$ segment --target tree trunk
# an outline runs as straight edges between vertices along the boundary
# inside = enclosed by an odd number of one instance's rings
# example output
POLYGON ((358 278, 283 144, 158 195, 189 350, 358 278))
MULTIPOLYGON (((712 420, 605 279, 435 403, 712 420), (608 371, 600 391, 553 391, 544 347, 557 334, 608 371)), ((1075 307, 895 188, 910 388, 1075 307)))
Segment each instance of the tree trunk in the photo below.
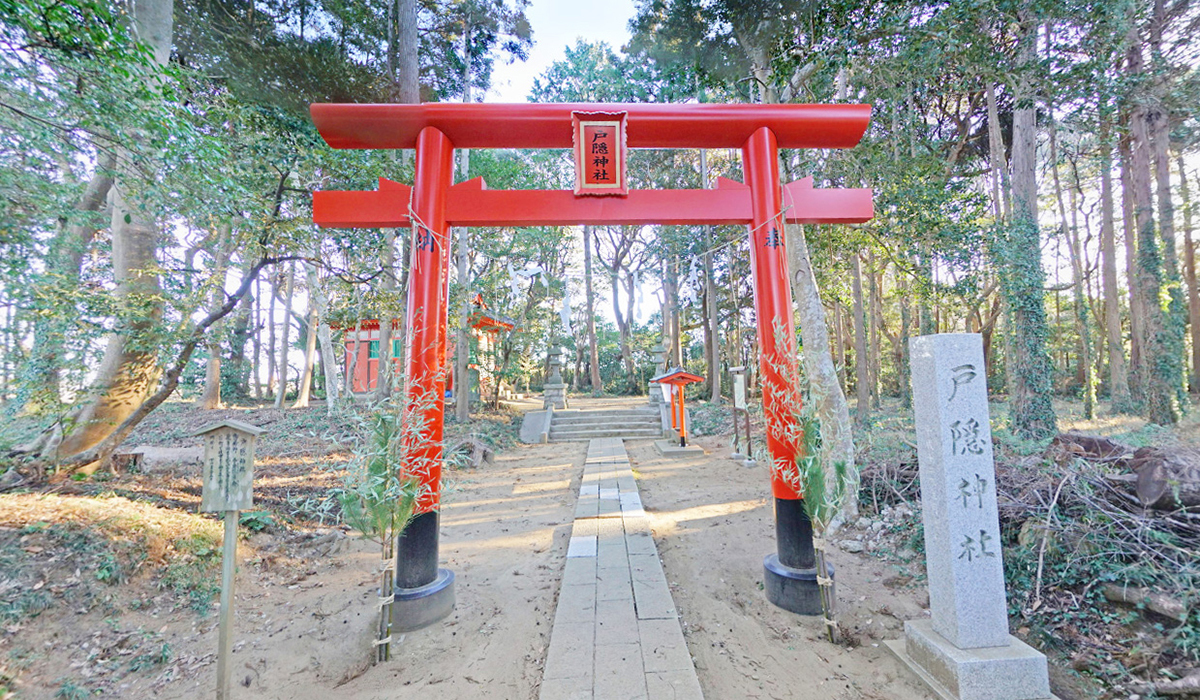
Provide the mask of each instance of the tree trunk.
MULTIPOLYGON (((247 358, 247 350, 252 344, 258 326, 253 321, 256 298, 255 293, 247 293, 239 303, 231 323, 230 342, 228 358, 232 376, 236 378, 235 392, 240 399, 247 399, 253 396, 250 385, 251 358, 247 358)), ((243 263, 248 267, 254 261, 248 260, 243 263)))
POLYGON ((1200 392, 1200 289, 1197 285, 1196 260, 1196 250, 1193 238, 1193 213, 1190 189, 1182 151, 1176 153, 1177 167, 1179 171, 1181 200, 1182 204, 1185 259, 1185 278, 1187 286, 1189 317, 1191 340, 1191 371, 1189 377, 1189 387, 1192 392, 1200 392))
POLYGON ((631 327, 633 319, 627 319, 623 314, 620 306, 619 297, 620 284, 619 277, 619 267, 611 272, 612 298, 612 303, 616 320, 618 325, 620 348, 622 357, 628 377, 627 387, 631 390, 636 390, 636 380, 631 347, 632 335, 631 327))
POLYGON ((899 342, 900 348, 900 361, 897 370, 897 378, 902 406, 907 409, 912 407, 912 398, 910 374, 909 340, 912 330, 912 316, 908 281, 903 270, 897 269, 897 285, 899 294, 901 325, 899 342))
MULTIPOLYGON (((458 252, 457 269, 460 293, 464 296, 458 314, 458 327, 456 337, 454 375, 455 416, 458 422, 464 423, 470 419, 470 392, 469 359, 470 348, 468 323, 471 304, 468 275, 468 249, 467 228, 457 228, 458 252)), ((480 388, 482 400, 482 383, 480 388)))
POLYGON ((262 320, 262 308, 261 279, 256 279, 254 284, 253 321, 251 335, 253 346, 253 361, 251 370, 254 389, 254 397, 256 401, 261 401, 264 397, 261 379, 261 357, 262 353, 261 330, 263 326, 262 320))
POLYGON ((855 345, 856 395, 856 423, 861 429, 870 425, 870 378, 868 345, 865 318, 865 307, 862 288, 862 269, 860 256, 854 252, 852 270, 853 326, 855 345))
MULTIPOLYGON (((1143 322, 1143 341, 1139 373, 1144 399, 1144 415, 1151 422, 1162 425, 1171 425, 1179 421, 1177 389, 1182 378, 1176 376, 1175 370, 1179 360, 1170 355, 1176 349, 1171 337, 1170 320, 1160 301, 1166 271, 1156 235, 1153 208, 1151 159, 1153 146, 1149 137, 1156 117, 1144 103, 1136 102, 1130 115, 1134 218, 1138 233, 1137 277, 1142 309, 1146 313, 1143 322)), ((1128 73, 1136 77, 1143 72, 1142 49, 1135 30, 1131 30, 1127 62, 1128 73)))
POLYGON ((1114 227, 1114 207, 1111 171, 1112 167, 1111 147, 1111 119, 1106 112, 1101 117, 1100 129, 1101 223, 1100 231, 1105 322, 1108 344, 1110 398, 1113 412, 1126 412, 1133 409, 1122 337, 1114 227))
POLYGON ((279 272, 275 270, 268 280, 269 301, 266 318, 266 325, 268 330, 267 367, 266 395, 274 401, 276 390, 276 380, 278 373, 276 366, 278 355, 278 341, 275 320, 275 315, 278 292, 277 280, 282 279, 279 272))
POLYGON ((393 374, 394 367, 392 333, 396 318, 393 311, 393 301, 396 295, 395 258, 395 246, 398 233, 396 229, 386 229, 384 237, 384 249, 381 261, 382 268, 381 289, 382 305, 379 316, 379 348, 377 368, 377 383, 375 393, 376 400, 385 400, 391 396, 393 388, 393 374))
POLYGON ((419 46, 418 21, 418 0, 395 0, 397 17, 396 44, 396 73, 394 79, 394 102, 410 104, 420 103, 418 50, 419 46))
MULTIPOLYGON (((1162 380, 1173 388, 1176 403, 1181 405, 1187 402, 1186 385, 1185 337, 1188 314, 1179 268, 1174 220, 1175 216, 1170 173, 1170 121, 1165 107, 1159 102, 1146 113, 1152 144, 1154 173, 1157 187, 1156 199, 1158 207, 1159 235, 1162 248, 1163 281, 1168 301, 1161 338, 1162 350, 1160 369, 1165 375, 1162 380)), ((1162 0, 1155 1, 1156 26, 1161 24, 1162 0)), ((1176 408, 1176 421, 1181 410, 1176 408)))
MULTIPOLYGON (((93 216, 105 203, 113 183, 113 172, 116 162, 113 152, 105 150, 98 154, 96 169, 75 207, 72 219, 62 227, 52 243, 45 286, 71 292, 78 286, 83 257, 98 230, 93 216)), ((23 407, 25 411, 36 412, 44 408, 58 405, 62 400, 60 393, 60 372, 65 338, 70 323, 74 320, 71 313, 63 314, 61 309, 47 308, 49 318, 33 324, 34 336, 33 344, 23 377, 28 396, 23 407)), ((42 292, 34 297, 51 296, 57 298, 59 294, 46 294, 42 292)))
MULTIPOLYGON (((720 348, 719 306, 716 288, 712 247, 712 226, 705 226, 705 252, 704 256, 706 319, 705 327, 706 333, 706 361, 708 369, 708 383, 710 402, 721 403, 722 376, 720 348)), ((701 148, 700 155, 701 181, 703 189, 708 189, 710 185, 706 150, 701 148)))
POLYGON ((316 356, 318 316, 310 291, 309 298, 309 311, 303 369, 298 383, 297 398, 291 408, 307 408, 310 404, 311 390, 316 356))
MULTIPOLYGON (((1014 94, 1014 113, 1012 159, 1013 219, 1010 224, 1007 239, 999 242, 1001 278, 1012 320, 1014 354, 1009 363, 1010 420, 1014 433, 1021 437, 1036 439, 1047 438, 1057 433, 1057 424, 1051 401, 1052 371, 1045 345, 1048 334, 1043 298, 1044 272, 1041 266, 1038 221, 1036 170, 1036 122, 1035 91, 1027 75, 1018 76, 1014 94)), ((1028 17, 1023 16, 1018 61, 1021 66, 1032 64, 1036 59, 1036 27, 1028 17)))
POLYGON ((877 410, 881 410, 881 368, 882 346, 881 330, 882 324, 882 300, 881 293, 883 272, 876 269, 876 259, 872 248, 869 252, 868 265, 868 277, 869 283, 868 296, 870 308, 870 326, 869 330, 870 348, 870 382, 872 398, 872 407, 877 410))
MULTIPOLYGON (((803 226, 788 223, 785 227, 789 267, 791 271, 793 294, 798 304, 802 340, 804 369, 810 383, 817 387, 812 396, 824 432, 823 438, 829 464, 841 462, 853 467, 855 454, 848 406, 829 350, 829 336, 817 281, 813 270, 803 226)), ((847 491, 843 514, 848 522, 858 516, 857 486, 851 486, 847 491)))
POLYGON ((1008 220, 1010 200, 1008 196, 1009 186, 1007 179, 1007 164, 1005 160, 1005 151, 996 100, 994 84, 989 81, 986 88, 986 97, 988 113, 989 165, 992 175, 993 216, 998 221, 1008 220))
MULTIPOLYGON (((1075 328, 1079 343, 1079 354, 1077 360, 1077 380, 1080 384, 1083 406, 1083 417, 1089 420, 1095 418, 1095 391, 1091 363, 1090 321, 1087 317, 1083 253, 1079 240, 1074 195, 1071 189, 1071 208, 1069 213, 1064 199, 1059 166, 1059 159, 1056 124, 1051 118, 1049 124, 1051 170, 1056 200, 1059 209, 1060 229, 1068 245, 1074 279, 1073 294, 1075 328)), ((1052 112, 1052 106, 1048 105, 1047 111, 1052 112)), ((1051 39, 1047 36, 1048 46, 1051 39)))
POLYGON ((277 380, 277 392, 275 396, 275 408, 282 408, 286 395, 288 366, 289 340, 291 322, 295 272, 295 262, 290 263, 284 291, 284 322, 280 334, 280 345, 276 364, 278 373, 277 380))
MULTIPOLYGON (((114 180, 108 194, 111 217, 112 259, 118 315, 117 330, 108 336, 104 355, 88 399, 70 430, 58 445, 48 445, 48 457, 63 458, 72 457, 101 443, 141 405, 158 383, 161 373, 154 348, 154 331, 162 316, 161 289, 156 271, 157 233, 155 223, 137 201, 131 201, 130 184, 139 180, 133 153, 118 146, 114 180)), ((155 62, 161 66, 167 63, 171 50, 173 4, 171 0, 134 0, 132 20, 138 39, 153 50, 155 62)), ((147 76, 145 88, 155 90, 154 76, 147 76)))
POLYGON ((598 351, 598 344, 595 325, 595 295, 593 283, 592 250, 593 239, 592 226, 583 226, 586 298, 587 312, 587 328, 589 347, 589 363, 591 391, 594 395, 604 391, 600 373, 598 351))
MULTIPOLYGON (((203 393, 197 403, 198 408, 209 410, 222 408, 221 381, 221 352, 220 333, 223 323, 217 321, 208 336, 206 344, 209 354, 206 364, 206 375, 203 393)), ((229 261, 232 254, 232 225, 223 222, 218 230, 211 281, 214 286, 210 298, 209 311, 213 312, 224 304, 225 296, 224 282, 229 261)))
POLYGON ((1129 297, 1130 335, 1130 357, 1128 379, 1131 395, 1131 407, 1140 407, 1144 399, 1141 384, 1142 351, 1144 335, 1143 322, 1145 314, 1142 305, 1142 294, 1138 288, 1139 280, 1137 272, 1137 245, 1138 235, 1134 211, 1134 201, 1132 173, 1133 164, 1132 141, 1127 130, 1118 142, 1121 165, 1120 181, 1122 192, 1122 227, 1124 238, 1125 266, 1129 297))
POLYGON ((340 364, 334 349, 330 327, 327 320, 328 310, 328 298, 320 280, 316 266, 306 262, 305 268, 309 291, 315 314, 312 324, 317 328, 317 335, 323 369, 327 413, 332 416, 338 409, 341 402, 341 383, 338 375, 340 364))

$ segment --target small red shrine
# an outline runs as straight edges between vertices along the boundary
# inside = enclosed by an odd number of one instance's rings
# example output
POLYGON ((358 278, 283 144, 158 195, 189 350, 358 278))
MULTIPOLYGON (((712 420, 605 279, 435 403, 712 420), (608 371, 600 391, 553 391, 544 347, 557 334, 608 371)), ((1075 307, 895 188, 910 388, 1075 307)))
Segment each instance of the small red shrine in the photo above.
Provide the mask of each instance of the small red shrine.
POLYGON ((679 447, 687 447, 687 422, 684 404, 684 391, 687 384, 703 381, 703 378, 677 367, 670 369, 663 374, 653 377, 650 381, 665 387, 664 392, 669 392, 672 428, 676 430, 679 438, 679 447))

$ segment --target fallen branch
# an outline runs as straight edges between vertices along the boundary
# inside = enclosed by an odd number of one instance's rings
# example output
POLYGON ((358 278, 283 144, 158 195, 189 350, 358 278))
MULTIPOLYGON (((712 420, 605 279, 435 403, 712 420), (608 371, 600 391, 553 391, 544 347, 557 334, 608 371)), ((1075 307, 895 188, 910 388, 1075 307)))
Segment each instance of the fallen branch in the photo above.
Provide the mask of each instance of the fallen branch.
POLYGON ((1146 694, 1153 693, 1159 695, 1189 695, 1200 694, 1200 669, 1191 669, 1187 674, 1177 680, 1152 683, 1140 683, 1131 685, 1130 690, 1138 694, 1146 694))
POLYGON ((1113 583, 1106 583, 1102 589, 1102 595, 1111 602, 1142 606, 1151 611, 1180 622, 1186 619, 1188 612, 1187 606, 1181 601, 1165 594, 1153 591, 1147 588, 1126 586, 1113 583))

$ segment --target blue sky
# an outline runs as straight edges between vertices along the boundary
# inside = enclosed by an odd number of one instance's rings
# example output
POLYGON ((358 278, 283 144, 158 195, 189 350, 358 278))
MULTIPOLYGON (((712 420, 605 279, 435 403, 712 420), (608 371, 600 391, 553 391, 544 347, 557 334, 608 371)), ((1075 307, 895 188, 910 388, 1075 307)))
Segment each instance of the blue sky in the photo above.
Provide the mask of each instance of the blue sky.
POLYGON ((525 12, 532 27, 534 43, 527 62, 508 65, 498 62, 493 72, 493 85, 486 98, 487 102, 524 102, 532 86, 533 80, 564 55, 564 49, 581 37, 590 41, 605 41, 618 50, 630 38, 627 26, 635 11, 633 0, 605 0, 601 2, 589 2, 585 0, 533 0, 525 12))

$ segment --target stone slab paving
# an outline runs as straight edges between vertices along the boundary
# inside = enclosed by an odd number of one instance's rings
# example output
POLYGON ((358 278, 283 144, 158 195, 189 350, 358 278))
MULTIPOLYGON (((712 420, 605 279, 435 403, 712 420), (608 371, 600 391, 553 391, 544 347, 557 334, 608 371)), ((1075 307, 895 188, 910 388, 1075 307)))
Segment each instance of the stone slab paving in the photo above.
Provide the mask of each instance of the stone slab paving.
POLYGON ((703 700, 702 693, 621 438, 601 438, 590 440, 540 692, 538 700, 703 700))

